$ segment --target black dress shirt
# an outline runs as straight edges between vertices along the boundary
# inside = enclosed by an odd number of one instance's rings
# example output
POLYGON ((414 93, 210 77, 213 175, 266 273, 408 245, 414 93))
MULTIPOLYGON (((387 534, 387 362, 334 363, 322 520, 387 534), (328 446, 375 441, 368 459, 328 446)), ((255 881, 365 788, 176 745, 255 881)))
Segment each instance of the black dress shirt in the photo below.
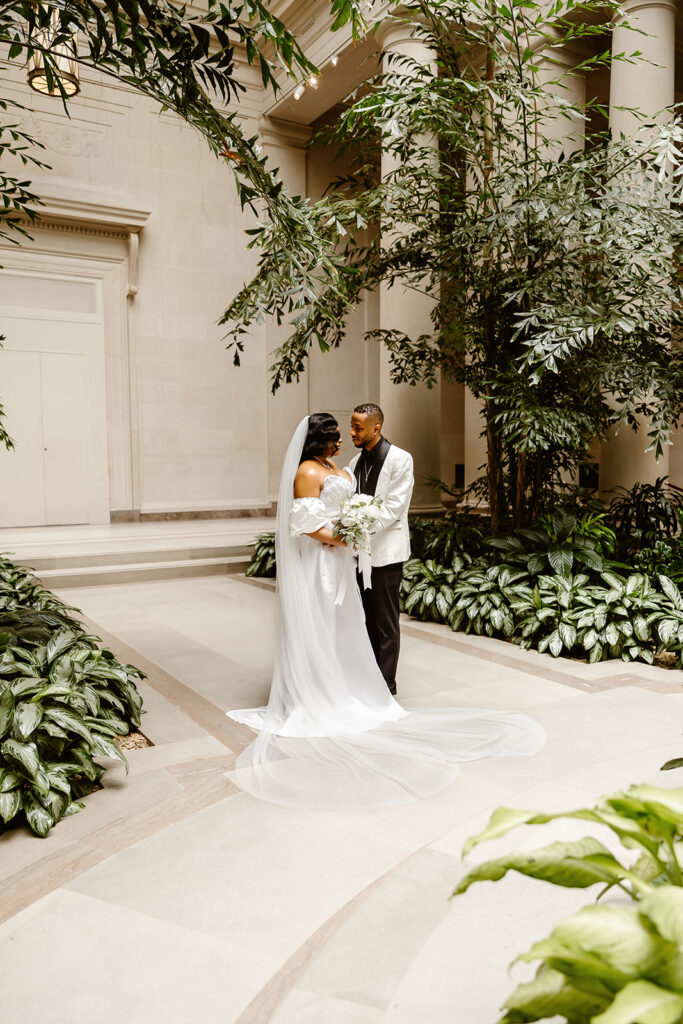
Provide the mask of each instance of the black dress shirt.
POLYGON ((355 469, 355 474, 359 492, 374 496, 380 472, 391 444, 383 436, 371 450, 363 449, 355 469))

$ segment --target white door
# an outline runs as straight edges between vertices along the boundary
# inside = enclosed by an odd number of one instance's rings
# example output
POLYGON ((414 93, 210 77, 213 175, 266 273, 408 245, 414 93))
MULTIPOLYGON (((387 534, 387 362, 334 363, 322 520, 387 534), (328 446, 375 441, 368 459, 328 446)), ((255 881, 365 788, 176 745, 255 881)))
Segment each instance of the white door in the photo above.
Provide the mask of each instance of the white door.
POLYGON ((5 269, 0 272, 0 332, 6 336, 0 354, 0 401, 5 407, 5 427, 16 443, 11 453, 0 447, 0 527, 90 523, 108 521, 107 452, 104 367, 104 337, 100 282, 96 279, 5 269))

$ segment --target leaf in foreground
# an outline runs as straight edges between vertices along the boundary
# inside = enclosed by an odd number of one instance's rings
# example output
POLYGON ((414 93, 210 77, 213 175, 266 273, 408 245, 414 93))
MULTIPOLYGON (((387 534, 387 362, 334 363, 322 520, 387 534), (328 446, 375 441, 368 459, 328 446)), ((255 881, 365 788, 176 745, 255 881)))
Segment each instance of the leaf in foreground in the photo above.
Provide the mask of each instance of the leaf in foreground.
POLYGON ((611 1006, 605 1012, 594 1018, 592 1024, 677 1024, 683 1014, 683 996, 660 987, 646 980, 639 980, 630 983, 618 993, 611 1006))
POLYGON ((564 887, 585 888, 598 883, 611 883, 628 878, 629 874, 604 845, 591 836, 574 842, 556 842, 544 848, 526 853, 514 853, 487 861, 471 870, 458 884, 455 890, 456 895, 463 893, 475 882, 500 880, 510 870, 564 887))

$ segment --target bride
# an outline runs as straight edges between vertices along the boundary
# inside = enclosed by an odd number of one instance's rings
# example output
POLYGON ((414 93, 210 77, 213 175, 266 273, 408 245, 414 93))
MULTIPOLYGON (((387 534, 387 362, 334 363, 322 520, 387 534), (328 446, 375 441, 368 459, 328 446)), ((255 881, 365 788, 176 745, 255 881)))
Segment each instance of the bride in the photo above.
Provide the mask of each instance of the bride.
POLYGON ((355 491, 355 480, 349 470, 339 470, 330 457, 338 451, 340 435, 336 421, 325 413, 303 418, 295 431, 283 462, 275 534, 278 597, 274 670, 267 707, 227 712, 231 718, 257 731, 257 737, 238 757, 235 770, 226 774, 242 789, 269 801, 307 807, 366 807, 396 804, 430 796, 446 787, 457 776, 459 763, 485 757, 535 754, 545 742, 543 728, 523 713, 449 707, 408 712, 393 698, 378 667, 366 629, 353 552, 332 531, 341 500, 355 491))

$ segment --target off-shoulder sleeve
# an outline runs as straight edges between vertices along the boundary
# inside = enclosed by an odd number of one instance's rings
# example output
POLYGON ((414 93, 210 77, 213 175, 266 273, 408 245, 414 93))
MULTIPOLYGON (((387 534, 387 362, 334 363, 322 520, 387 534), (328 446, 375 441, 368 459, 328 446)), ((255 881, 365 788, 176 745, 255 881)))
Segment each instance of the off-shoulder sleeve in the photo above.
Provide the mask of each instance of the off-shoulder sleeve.
POLYGON ((298 536, 304 534, 316 532, 317 530, 329 525, 329 517, 325 512, 323 504, 320 498, 306 497, 304 498, 297 498, 293 500, 290 513, 290 532, 292 536, 298 536))

